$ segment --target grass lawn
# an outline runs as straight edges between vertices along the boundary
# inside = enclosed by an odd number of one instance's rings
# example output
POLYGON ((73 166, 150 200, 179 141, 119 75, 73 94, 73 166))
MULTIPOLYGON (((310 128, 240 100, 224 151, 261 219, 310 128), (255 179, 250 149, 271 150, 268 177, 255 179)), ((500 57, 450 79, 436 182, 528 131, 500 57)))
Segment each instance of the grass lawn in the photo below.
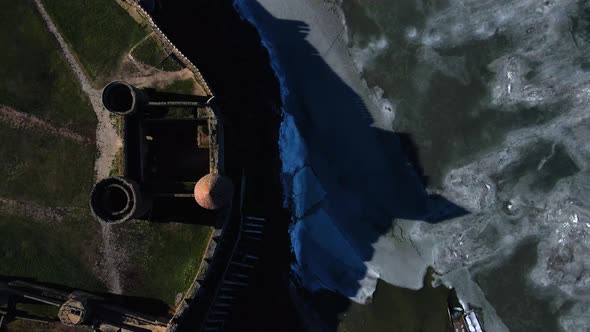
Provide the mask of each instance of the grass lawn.
POLYGON ((130 49, 147 35, 147 29, 136 23, 123 8, 119 6, 115 0, 77 0, 73 1, 55 0, 43 0, 45 7, 66 40, 70 43, 86 71, 92 80, 109 76, 116 70, 122 58, 130 49))
POLYGON ((0 154, 3 158, 0 164, 0 175, 3 180, 0 184, 0 197, 23 201, 27 201, 42 206, 77 207, 73 211, 66 213, 62 221, 47 221, 10 213, 10 211, 0 210, 0 275, 33 278, 39 281, 59 284, 91 290, 105 290, 104 286, 91 271, 100 240, 99 226, 90 216, 88 209, 88 194, 93 181, 95 151, 93 146, 83 146, 71 141, 37 132, 14 129, 0 123, 0 154))
POLYGON ((97 223, 89 219, 87 214, 79 215, 69 215, 61 222, 45 222, 10 214, 5 211, 0 211, 0 233, 2 237, 0 244, 0 275, 34 278, 39 281, 60 284, 72 287, 78 287, 88 290, 102 291, 106 288, 91 271, 92 257, 97 249, 97 241, 100 237, 97 223))
MULTIPOLYGON (((25 216, 16 211, 0 210, 0 275, 33 278, 39 281, 59 284, 92 291, 105 291, 105 286, 92 271, 101 244, 100 225, 89 216, 88 197, 94 181, 94 163, 97 148, 93 145, 84 145, 39 131, 15 129, 0 122, 0 197, 31 203, 44 207, 74 207, 64 214, 63 221, 47 221, 38 216, 25 216)), ((0 52, 0 105, 7 105, 88 136, 93 137, 97 122, 88 100, 81 90, 54 37, 47 29, 32 0, 0 0, 2 7, 0 14, 0 41, 4 46, 4 52, 0 52)), ((129 252, 128 268, 124 273, 128 295, 156 298, 174 306, 176 294, 185 292, 195 277, 212 231, 212 227, 183 224, 156 224, 132 222, 115 226, 117 243, 129 252)), ((96 85, 115 74, 124 55, 148 34, 147 29, 138 24, 113 0, 42 0, 45 7, 81 62, 86 72, 96 85)), ((177 70, 170 58, 162 57, 161 46, 152 38, 147 38, 146 45, 140 44, 140 61, 158 61, 162 70, 177 70)), ((195 82, 191 79, 173 82, 166 90, 184 93, 192 92, 195 82)))
POLYGON ((16 309, 22 311, 43 317, 47 317, 57 319, 58 317, 58 307, 42 304, 32 304, 16 303, 16 309))
POLYGON ((164 71, 175 71, 180 70, 184 67, 182 66, 181 66, 177 60, 171 56, 165 59, 157 68, 158 68, 164 71))
POLYGON ((188 79, 182 79, 174 81, 163 89, 160 90, 164 92, 176 93, 180 94, 193 95, 194 93, 195 81, 192 77, 188 79))
POLYGON ((88 207, 88 196, 93 184, 94 172, 95 147, 91 145, 81 145, 75 142, 38 132, 14 129, 0 123, 0 155, 2 159, 0 163, 0 196, 12 199, 27 201, 33 201, 41 205, 52 206, 65 206, 88 207))
MULTIPOLYGON (((96 148, 92 145, 84 145, 38 131, 15 129, 0 122, 0 178, 0 197, 50 207, 75 207, 74 212, 65 212, 62 222, 42 220, 43 216, 23 216, 7 209, 0 210, 0 275, 31 278, 41 281, 92 290, 105 290, 104 286, 91 271, 100 240, 98 225, 89 217, 88 204, 88 194, 93 183, 96 148)), ((96 118, 87 98, 81 90, 54 37, 47 29, 32 0, 14 1, 0 0, 2 7, 0 14, 0 41, 4 47, 0 55, 0 103, 39 117, 57 126, 65 127, 90 137, 94 136, 96 128, 96 118)))
MULTIPOLYGON (((44 22, 36 10, 34 3, 29 0, 10 1, 6 0, 0 0, 0 32, 0 44, 4 46, 0 56, 0 104, 11 106, 21 111, 38 116, 51 122, 56 125, 69 128, 89 137, 93 137, 96 127, 96 118, 86 97, 78 86, 74 75, 62 56, 57 42, 51 33, 47 30, 44 22)), ((60 1, 67 4, 71 1, 60 1)))
POLYGON ((156 36, 152 34, 140 42, 132 51, 132 56, 140 62, 165 71, 176 71, 182 69, 182 68, 176 61, 169 57, 158 40, 156 36))
POLYGON ((127 273, 126 292, 130 295, 149 297, 159 299, 174 307, 175 298, 177 293, 185 293, 196 275, 213 229, 208 226, 184 224, 168 224, 141 222, 132 222, 115 226, 115 233, 118 234, 117 242, 128 250, 130 267, 127 273))

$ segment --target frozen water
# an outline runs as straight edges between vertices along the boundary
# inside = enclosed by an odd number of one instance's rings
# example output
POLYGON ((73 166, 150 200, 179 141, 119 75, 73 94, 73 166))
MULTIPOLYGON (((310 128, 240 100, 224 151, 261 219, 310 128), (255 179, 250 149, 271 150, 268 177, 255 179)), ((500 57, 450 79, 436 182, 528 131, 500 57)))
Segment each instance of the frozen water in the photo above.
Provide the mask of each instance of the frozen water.
POLYGON ((368 66, 375 65, 372 63, 388 46, 388 40, 383 36, 378 37, 380 38, 369 41, 367 45, 363 48, 357 47, 351 49, 353 56, 353 60, 358 70, 361 72, 368 66))
MULTIPOLYGON (((440 281, 453 285, 468 302, 483 308, 487 331, 521 330, 514 314, 503 310, 497 315, 493 305, 518 308, 515 302, 501 303, 491 295, 492 303, 485 297, 492 292, 504 294, 502 289, 481 289, 487 287, 509 287, 505 284, 484 282, 489 274, 496 270, 516 271, 510 260, 524 243, 533 238, 541 241, 527 249, 536 254, 528 258, 521 302, 538 301, 540 307, 548 306, 538 317, 556 317, 555 329, 582 331, 590 325, 587 309, 588 299, 588 233, 590 229, 586 199, 590 194, 588 168, 590 157, 589 139, 590 67, 586 54, 590 48, 588 32, 590 7, 589 1, 467 1, 451 0, 444 4, 408 10, 414 6, 405 1, 394 4, 367 3, 364 8, 389 39, 387 51, 371 61, 376 63, 374 72, 366 68, 364 74, 370 86, 378 84, 384 96, 396 105, 395 127, 416 134, 426 175, 441 174, 441 187, 432 189, 470 211, 471 215, 438 224, 399 222, 400 231, 422 256, 411 260, 432 264, 442 275, 440 281), (385 74, 378 72, 401 63, 408 65, 409 74, 396 72, 385 74), (398 25, 392 24, 391 15, 403 8, 407 16, 398 25), (451 100, 467 100, 475 93, 479 96, 472 104, 458 104, 451 100), (496 133, 479 138, 490 126, 496 133), (437 111, 432 112, 422 104, 435 105, 437 111), (415 42, 421 43, 413 50, 406 50, 415 42), (442 78, 451 84, 435 85, 442 78), (430 92, 435 86, 439 94, 434 95, 430 92), (448 149, 435 141, 444 141, 448 149), (437 117, 443 111, 447 118, 437 117), (480 277, 481 288, 475 275, 480 277)), ((396 254, 380 246, 374 256, 387 255, 397 260, 396 254)), ((358 35, 363 26, 348 21, 351 33, 358 35)), ((535 312, 517 317, 527 323, 536 319, 535 312)), ((387 278, 395 284, 405 284, 405 275, 387 278)))
MULTIPOLYGON (((364 104, 374 97, 360 79, 351 58, 340 56, 348 51, 340 38, 343 31, 340 18, 335 18, 331 15, 321 16, 316 15, 313 2, 286 2, 260 1, 261 7, 254 1, 236 1, 235 5, 243 16, 257 26, 272 59, 273 68, 280 79, 284 106, 284 117, 280 130, 279 146, 283 167, 283 178, 286 194, 285 203, 293 209, 296 222, 291 231, 291 236, 296 262, 294 269, 302 284, 313 291, 322 288, 331 289, 360 302, 368 301, 374 291, 379 274, 367 264, 367 252, 371 248, 363 248, 363 240, 352 237, 346 223, 336 223, 333 216, 344 213, 352 221, 352 216, 362 214, 362 208, 356 202, 358 193, 342 191, 342 194, 332 195, 330 200, 325 199, 326 191, 324 183, 334 186, 371 187, 354 178, 355 165, 363 160, 363 155, 351 154, 346 143, 366 139, 376 143, 376 138, 367 134, 366 127, 360 132, 338 130, 338 122, 327 122, 321 119, 314 119, 313 115, 322 116, 321 112, 338 112, 337 103, 329 98, 333 84, 326 84, 317 77, 317 72, 302 70, 301 64, 320 54, 337 77, 327 76, 322 79, 337 83, 341 78, 350 84, 334 87, 353 96, 351 89, 362 92, 364 99, 351 100, 341 93, 331 93, 336 98, 343 98, 342 107, 364 109, 364 104), (309 120, 308 127, 302 128, 320 137, 311 145, 307 145, 294 115, 303 113, 309 110, 314 111, 305 118, 299 117, 299 121, 309 120), (293 48, 279 32, 295 34, 290 42, 295 42, 306 30, 302 22, 321 29, 310 29, 301 48, 293 48), (339 153, 349 155, 337 168, 329 168, 330 157, 339 153), (333 145, 310 156, 309 147, 321 147, 339 137, 333 145), (297 32, 290 29, 297 21, 297 32), (319 180, 318 169, 322 171, 323 177, 319 180), (315 122, 320 122, 324 127, 316 126, 315 122), (311 163, 313 157, 317 162, 311 163), (307 100, 307 105, 301 104, 307 100)), ((372 237, 369 223, 359 234, 372 237)), ((365 123, 368 119, 359 118, 359 124, 365 123)), ((376 162, 382 169, 386 163, 376 162)), ((366 148, 376 150, 371 143, 366 148)), ((371 181, 380 181, 376 175, 371 181)), ((375 48, 385 47, 376 43, 375 48)), ((388 113, 393 113, 392 107, 389 107, 388 113)), ((374 113, 380 113, 373 107, 374 113)))
MULTIPOLYGON (((483 311, 486 331, 524 330, 527 325, 543 324, 551 330, 584 330, 590 323, 588 308, 590 291, 590 207, 586 201, 590 194, 590 144, 590 84, 588 52, 590 48, 590 5, 588 1, 484 0, 471 1, 451 0, 433 4, 403 0, 363 2, 363 21, 346 12, 349 39, 340 36, 342 17, 333 13, 334 5, 326 6, 314 1, 259 1, 273 17, 307 23, 307 40, 328 65, 359 95, 368 109, 374 126, 385 131, 403 130, 413 135, 425 175, 430 176, 430 192, 444 197, 469 211, 468 215, 431 224, 416 216, 393 220, 392 214, 367 211, 367 206, 356 204, 371 186, 388 177, 386 172, 364 173, 367 185, 344 176, 326 175, 329 168, 309 151, 331 138, 346 146, 356 144, 348 135, 339 136, 340 119, 336 116, 320 124, 329 135, 309 135, 314 131, 288 115, 296 108, 317 108, 317 112, 330 113, 303 82, 306 76, 294 74, 297 56, 278 35, 262 33, 281 82, 291 94, 283 96, 287 106, 280 141, 287 195, 297 220, 291 233, 297 263, 295 268, 302 283, 311 289, 329 288, 361 302, 371 297, 377 277, 401 287, 420 288, 426 268, 432 265, 441 276, 437 281, 456 287, 461 298, 483 311), (373 238, 352 220, 360 223, 365 215, 383 219, 375 228, 388 230, 373 238), (361 243, 372 238, 370 251, 361 243), (340 188, 339 198, 334 196, 334 188, 340 188), (364 31, 367 19, 374 23, 364 31)), ((388 146, 369 140, 366 156, 373 156, 388 146)), ((349 165, 331 165, 333 171, 348 175, 349 165)), ((270 31, 268 22, 253 16, 261 31, 270 31)), ((391 166, 395 163, 385 158, 376 158, 378 166, 391 166)), ((240 7, 247 8, 256 1, 242 0, 240 7)), ((325 158, 336 156, 328 151, 325 158)))

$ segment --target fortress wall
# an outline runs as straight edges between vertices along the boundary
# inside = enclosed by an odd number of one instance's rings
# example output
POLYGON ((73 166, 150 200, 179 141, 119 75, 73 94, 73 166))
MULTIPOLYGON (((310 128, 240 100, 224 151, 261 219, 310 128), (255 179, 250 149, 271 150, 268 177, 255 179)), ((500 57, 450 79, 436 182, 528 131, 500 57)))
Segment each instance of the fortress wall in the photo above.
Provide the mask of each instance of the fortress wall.
POLYGON ((226 263, 223 257, 220 257, 220 247, 227 249, 231 246, 233 252, 238 241, 233 239, 229 239, 225 236, 228 227, 230 215, 224 217, 224 225, 222 229, 214 229, 208 243, 207 249, 197 273, 191 285, 178 305, 171 320, 169 322, 166 331, 171 332, 177 331, 178 327, 189 315, 195 315, 194 311, 191 312, 190 307, 195 305, 198 300, 205 305, 201 305, 203 311, 199 313, 205 319, 211 303, 215 301, 216 292, 211 293, 211 289, 201 289, 201 283, 208 283, 212 287, 217 287, 216 283, 213 279, 220 282, 219 276, 221 269, 226 270, 226 263))
POLYGON ((160 29, 148 12, 143 9, 139 3, 139 0, 123 0, 124 2, 129 4, 143 17, 157 37, 167 52, 172 54, 187 68, 194 74, 196 80, 203 88, 208 96, 214 96, 214 94, 210 87, 196 66, 176 47, 160 29))
POLYGON ((188 312, 189 306, 194 302, 195 302, 201 286, 199 280, 204 280, 204 276, 208 274, 210 264, 206 261, 211 261, 216 257, 214 257, 217 246, 217 242, 212 238, 220 238, 221 234, 221 229, 214 229, 210 238, 209 241, 206 252, 202 260, 197 273, 192 283, 186 292, 182 300, 177 307, 172 318, 168 324, 167 331, 172 332, 176 331, 178 327, 178 323, 182 321, 184 317, 188 312))
MULTIPOLYGON (((221 267, 211 263, 216 260, 219 247, 217 242, 228 244, 229 239, 225 239, 224 235, 230 215, 223 217, 223 227, 214 229, 210 237, 205 254, 200 264, 197 274, 175 311, 173 317, 169 322, 166 330, 171 332, 177 330, 177 324, 188 314, 190 306, 194 304, 200 296, 204 296, 201 284, 213 271, 221 267)), ((208 96, 214 97, 214 93, 198 69, 168 38, 160 29, 154 21, 149 13, 140 6, 138 0, 121 0, 130 5, 143 17, 162 44, 165 50, 173 55, 187 68, 193 72, 195 79, 203 88, 208 96)), ((218 141, 213 142, 211 151, 212 156, 210 164, 211 173, 223 172, 223 126, 221 123, 221 118, 210 107, 208 111, 211 117, 210 121, 216 127, 218 141)), ((126 136, 125 126, 123 126, 123 136, 126 136)))

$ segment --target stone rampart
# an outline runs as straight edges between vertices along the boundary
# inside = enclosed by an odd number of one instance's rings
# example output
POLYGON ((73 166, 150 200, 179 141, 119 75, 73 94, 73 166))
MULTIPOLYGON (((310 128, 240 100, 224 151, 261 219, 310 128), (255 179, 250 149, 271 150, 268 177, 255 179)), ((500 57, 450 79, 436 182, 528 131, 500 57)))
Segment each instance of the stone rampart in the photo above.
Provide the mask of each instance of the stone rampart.
POLYGON ((209 85, 204 78, 199 70, 168 38, 161 30, 147 11, 139 4, 139 0, 121 0, 130 5, 143 17, 150 28, 154 33, 163 46, 166 52, 173 55, 187 68, 193 72, 196 80, 203 88, 208 96, 214 97, 214 94, 209 85))

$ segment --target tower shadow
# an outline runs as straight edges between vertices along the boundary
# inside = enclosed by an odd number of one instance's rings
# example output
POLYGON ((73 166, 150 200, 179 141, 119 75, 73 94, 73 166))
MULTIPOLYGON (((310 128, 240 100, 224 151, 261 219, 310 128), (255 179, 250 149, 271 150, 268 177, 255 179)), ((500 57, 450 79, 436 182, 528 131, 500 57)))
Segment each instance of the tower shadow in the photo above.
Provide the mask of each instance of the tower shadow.
POLYGON ((228 325, 229 330, 284 331, 300 331, 304 326, 314 330, 337 331, 341 314, 347 310, 350 302, 344 296, 331 303, 335 308, 311 325, 301 322, 295 313, 300 312, 309 318, 315 311, 305 292, 292 302, 290 293, 292 278, 290 267, 293 259, 288 233, 292 213, 283 208, 282 185, 278 143, 278 133, 283 111, 292 118, 307 146, 307 162, 326 195, 322 202, 305 212, 310 215, 321 213, 314 224, 304 219, 303 233, 298 239, 299 280, 306 284, 322 285, 347 297, 354 297, 362 287, 361 283, 368 271, 364 262, 372 261, 375 253, 374 244, 392 229, 394 218, 436 223, 466 214, 466 210, 439 195, 430 195, 424 190, 429 179, 420 166, 414 142, 409 134, 386 131, 373 127, 372 118, 361 97, 326 63, 317 49, 307 41, 310 28, 305 22, 275 18, 254 0, 249 5, 256 21, 266 27, 265 37, 278 55, 278 63, 289 86, 289 94, 282 104, 278 81, 270 65, 270 59, 255 28, 242 20, 232 7, 232 1, 210 1, 166 0, 154 15, 161 28, 182 52, 196 64, 217 93, 216 102, 233 127, 226 131, 227 165, 235 170, 243 167, 258 179, 256 191, 261 208, 272 222, 261 265, 246 297, 228 325), (195 43, 195 26, 190 22, 197 22, 207 32, 199 35, 199 43, 195 43), (340 253, 344 250, 355 254, 345 261, 340 253), (328 247, 323 245, 321 237, 338 245, 328 247))
MULTIPOLYGON (((50 302, 54 302, 60 304, 64 302, 69 298, 70 294, 83 294, 96 303, 96 307, 105 307, 123 314, 128 311, 138 313, 160 321, 165 322, 171 317, 172 308, 162 301, 156 299, 136 296, 122 295, 105 292, 89 291, 68 287, 63 285, 45 282, 41 282, 33 278, 26 278, 0 275, 0 297, 5 296, 9 296, 13 297, 16 303, 43 305, 51 306, 51 304, 42 302, 38 300, 39 298, 50 302)), ((52 319, 57 321, 57 317, 46 317, 52 319)), ((42 309, 40 313, 46 313, 42 309)), ((32 314, 39 314, 33 311, 32 314)))

